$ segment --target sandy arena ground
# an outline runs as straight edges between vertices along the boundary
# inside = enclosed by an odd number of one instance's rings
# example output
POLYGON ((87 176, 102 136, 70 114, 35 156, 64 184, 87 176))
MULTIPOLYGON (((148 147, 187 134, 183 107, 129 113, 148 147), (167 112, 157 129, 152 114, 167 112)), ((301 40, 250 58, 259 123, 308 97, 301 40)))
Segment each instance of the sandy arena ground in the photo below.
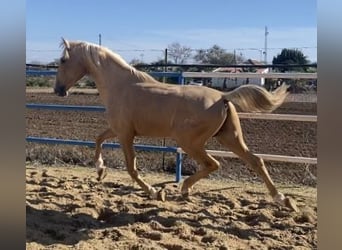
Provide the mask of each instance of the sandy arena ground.
POLYGON ((207 179, 201 181, 195 186, 190 201, 183 200, 180 195, 178 184, 173 182, 174 176, 157 173, 142 175, 149 183, 161 185, 166 188, 168 194, 165 202, 150 200, 131 180, 126 171, 111 170, 103 182, 97 182, 95 170, 88 167, 27 165, 26 178, 27 249, 174 249, 317 249, 317 219, 316 188, 301 186, 280 186, 281 191, 296 200, 300 212, 292 212, 287 209, 273 204, 263 185, 238 182, 207 179))

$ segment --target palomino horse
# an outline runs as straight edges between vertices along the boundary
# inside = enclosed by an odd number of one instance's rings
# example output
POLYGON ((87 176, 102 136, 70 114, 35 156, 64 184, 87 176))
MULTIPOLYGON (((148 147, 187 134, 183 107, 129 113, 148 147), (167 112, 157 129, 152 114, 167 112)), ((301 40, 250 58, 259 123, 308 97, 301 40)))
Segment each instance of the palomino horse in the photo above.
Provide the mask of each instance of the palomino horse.
POLYGON ((242 86, 231 92, 225 93, 210 88, 199 86, 183 86, 161 83, 147 74, 136 69, 128 64, 117 54, 104 47, 85 42, 69 41, 62 39, 63 52, 60 62, 54 88, 55 93, 61 96, 67 95, 67 90, 86 74, 94 79, 101 99, 106 109, 106 118, 110 127, 96 139, 96 147, 95 160, 99 180, 105 177, 105 169, 101 154, 101 146, 105 139, 112 137, 117 137, 125 156, 126 165, 128 172, 132 178, 151 198, 165 200, 163 192, 159 191, 144 181, 137 171, 133 142, 135 136, 166 137, 173 138, 186 153, 200 164, 202 168, 194 174, 184 180, 181 190, 183 196, 188 197, 192 186, 200 179, 206 177, 220 166, 219 162, 206 152, 205 143, 209 138, 214 137, 223 145, 236 154, 262 178, 275 202, 296 210, 295 203, 277 190, 261 158, 251 153, 244 141, 239 119, 235 106, 246 112, 270 112, 282 104, 287 94, 287 86, 283 85, 272 93, 259 86, 251 85, 242 86))

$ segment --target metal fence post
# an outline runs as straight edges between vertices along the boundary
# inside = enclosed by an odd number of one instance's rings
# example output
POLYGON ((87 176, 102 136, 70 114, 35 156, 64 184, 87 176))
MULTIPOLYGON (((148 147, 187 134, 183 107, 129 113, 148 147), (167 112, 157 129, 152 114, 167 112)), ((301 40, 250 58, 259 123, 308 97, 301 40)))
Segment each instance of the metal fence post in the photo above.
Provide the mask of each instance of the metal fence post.
POLYGON ((176 158, 176 182, 180 182, 182 177, 181 175, 182 165, 182 156, 183 156, 181 152, 180 151, 179 153, 177 149, 176 158))
POLYGON ((185 80, 183 76, 183 72, 181 72, 178 78, 178 82, 180 85, 184 85, 185 84, 185 80))

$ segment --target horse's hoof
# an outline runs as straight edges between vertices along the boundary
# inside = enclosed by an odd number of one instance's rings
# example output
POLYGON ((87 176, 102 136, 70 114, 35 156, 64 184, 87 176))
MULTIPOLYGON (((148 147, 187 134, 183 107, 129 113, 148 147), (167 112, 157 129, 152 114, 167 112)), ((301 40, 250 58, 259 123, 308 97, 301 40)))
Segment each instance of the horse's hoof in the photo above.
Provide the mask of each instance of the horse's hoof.
POLYGON ((98 173, 97 181, 101 181, 102 180, 107 176, 107 172, 106 168, 100 168, 97 173, 98 173))
POLYGON ((189 192, 184 192, 183 194, 182 192, 182 197, 185 198, 189 198, 190 195, 189 192))
POLYGON ((159 200, 165 202, 166 198, 166 193, 164 188, 162 188, 162 189, 158 191, 157 196, 157 200, 159 200))
POLYGON ((191 201, 190 198, 190 193, 188 192, 182 193, 182 196, 181 196, 183 200, 187 201, 191 201))
POLYGON ((294 200, 288 197, 286 197, 284 201, 285 206, 290 209, 296 212, 299 212, 299 210, 294 200))

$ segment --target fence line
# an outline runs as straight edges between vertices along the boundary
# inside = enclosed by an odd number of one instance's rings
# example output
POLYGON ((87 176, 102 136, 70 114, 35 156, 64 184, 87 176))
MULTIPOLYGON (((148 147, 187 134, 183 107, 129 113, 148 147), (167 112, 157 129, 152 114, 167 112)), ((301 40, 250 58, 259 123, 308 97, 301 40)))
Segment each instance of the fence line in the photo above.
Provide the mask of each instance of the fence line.
MULTIPOLYGON (((184 78, 189 78, 193 77, 198 78, 276 78, 297 79, 317 79, 317 73, 275 73, 271 72, 267 73, 250 73, 246 72, 238 73, 213 72, 149 72, 147 73, 155 77, 177 77, 179 83, 183 83, 182 82, 184 78)), ((56 75, 57 71, 55 70, 27 70, 26 73, 28 75, 41 75, 45 76, 50 75, 56 75)))
MULTIPOLYGON (((263 160, 270 161, 282 162, 293 163, 316 164, 317 164, 317 158, 304 157, 290 156, 281 155, 261 154, 256 154, 254 155, 261 157, 263 160)), ((207 150, 205 151, 213 156, 235 158, 239 158, 237 155, 230 151, 211 150, 207 150)), ((180 148, 178 148, 179 152, 185 154, 187 153, 180 148)))
MULTIPOLYGON (((178 78, 178 82, 181 83, 182 81, 182 73, 180 72, 149 72, 147 73, 154 77, 173 77, 178 78)), ((26 75, 35 76, 33 75, 44 76, 54 76, 58 73, 57 72, 56 70, 26 70, 26 75)))
MULTIPOLYGON (((166 63, 168 64, 162 63, 157 63, 152 65, 150 64, 143 64, 131 65, 134 67, 139 69, 142 68, 146 68, 167 67, 183 67, 190 68, 188 67, 207 68, 215 68, 224 67, 241 68, 239 67, 248 68, 285 68, 283 67, 290 68, 297 68, 310 67, 317 68, 317 63, 305 64, 289 64, 283 65, 285 64, 259 64, 255 65, 251 64, 182 64, 166 63)), ((50 65, 32 64, 26 63, 26 67, 45 69, 57 69, 59 65, 50 65)))
MULTIPOLYGON (((253 113, 241 113, 239 112, 238 114, 240 118, 245 119, 253 119, 276 120, 287 120, 307 122, 317 122, 317 116, 309 115, 305 115, 283 114, 275 114, 253 113)), ((43 104, 29 103, 30 104, 26 104, 26 108, 35 109, 55 110, 62 111, 90 111, 103 112, 105 111, 105 107, 101 106, 91 106, 69 105, 47 104, 43 104)))
POLYGON ((239 117, 245 119, 255 119, 274 120, 283 120, 292 121, 311 122, 317 122, 317 116, 311 115, 305 115, 285 114, 276 114, 258 113, 238 113, 239 117))
POLYGON ((26 103, 26 108, 33 109, 43 109, 48 110, 67 111, 77 111, 104 112, 105 110, 106 109, 102 106, 89 106, 73 105, 69 105, 49 104, 42 104, 32 103, 28 103, 27 105, 26 103))
POLYGON ((183 72, 182 75, 185 79, 187 77, 208 78, 277 78, 296 79, 316 79, 317 77, 317 73, 264 73, 232 73, 212 72, 183 72))
MULTIPOLYGON (((95 147, 96 143, 93 141, 76 140, 68 139, 60 139, 56 138, 40 137, 29 136, 25 139, 29 142, 42 143, 51 144, 55 144, 76 145, 92 147, 95 147)), ((179 152, 177 147, 165 146, 141 145, 143 144, 134 144, 134 148, 137 150, 150 151, 155 151, 168 152, 175 153, 179 152)), ((121 147, 119 143, 103 143, 102 146, 104 148, 110 148, 114 149, 119 148, 121 147)))
POLYGON ((55 70, 26 70, 26 75, 30 75, 30 76, 34 75, 47 76, 53 76, 57 74, 57 71, 55 70))
MULTIPOLYGON (((214 77, 259 78, 289 78, 296 79, 298 78, 313 79, 317 78, 317 73, 267 73, 263 74, 253 73, 215 73, 193 72, 150 72, 149 74, 159 77, 161 76, 178 77, 178 82, 182 84, 184 83, 184 78, 189 77, 211 78, 214 77)), ((266 114, 244 113, 239 113, 240 118, 259 119, 282 120, 289 120, 309 122, 317 122, 317 116, 280 114, 266 114)), ((35 109, 57 110, 66 111, 89 111, 102 112, 106 110, 103 106, 87 106, 67 105, 45 104, 36 104, 31 103, 26 104, 26 108, 35 109)), ((181 181, 182 156, 185 152, 181 148, 175 147, 165 147, 146 145, 133 145, 136 149, 141 150, 171 152, 176 153, 176 182, 181 181)), ((72 140, 49 138, 42 138, 29 136, 25 138, 29 142, 53 144, 57 144, 80 145, 84 146, 95 147, 95 142, 90 141, 72 140)), ((256 154, 265 160, 298 163, 317 164, 317 158, 299 157, 278 155, 260 154, 256 154)), ((27 75, 56 75, 56 70, 26 70, 27 75)), ((238 157, 233 153, 228 151, 207 150, 207 152, 215 156, 228 157, 238 157)), ((103 148, 119 148, 121 144, 115 143, 103 143, 103 148)))
MULTIPOLYGON (((265 114, 243 113, 238 113, 241 118, 280 120, 288 120, 309 122, 313 122, 317 121, 317 116, 303 115, 274 114, 265 114)), ((67 105, 43 104, 26 104, 26 108, 33 109, 58 110, 59 111, 85 111, 102 112, 106 110, 103 106, 89 106, 67 105)), ((181 164, 180 160, 185 152, 181 148, 175 147, 165 147, 145 145, 135 145, 136 149, 152 151, 172 152, 176 153, 177 160, 176 173, 176 182, 180 181, 181 177, 181 164)), ((265 160, 270 161, 285 162, 294 163, 317 164, 317 158, 301 157, 280 155, 260 154, 256 154, 265 160)), ((63 144, 87 146, 94 147, 95 143, 90 141, 70 140, 49 138, 27 137, 28 142, 63 144)), ((206 151, 214 156, 227 157, 231 157, 238 158, 235 154, 229 151, 208 150, 206 151)), ((119 144, 108 143, 110 144, 103 143, 104 147, 115 148, 120 148, 119 144)))
MULTIPOLYGON (((167 152, 176 153, 176 182, 180 182, 181 178, 182 160, 182 154, 177 147, 163 146, 143 145, 137 144, 133 145, 136 150, 150 151, 167 152)), ((73 140, 69 139, 46 138, 29 136, 25 138, 27 142, 35 143, 52 144, 72 145, 92 147, 94 148, 96 144, 94 141, 73 140)), ((121 147, 119 143, 103 143, 101 148, 104 148, 117 149, 121 147)))

